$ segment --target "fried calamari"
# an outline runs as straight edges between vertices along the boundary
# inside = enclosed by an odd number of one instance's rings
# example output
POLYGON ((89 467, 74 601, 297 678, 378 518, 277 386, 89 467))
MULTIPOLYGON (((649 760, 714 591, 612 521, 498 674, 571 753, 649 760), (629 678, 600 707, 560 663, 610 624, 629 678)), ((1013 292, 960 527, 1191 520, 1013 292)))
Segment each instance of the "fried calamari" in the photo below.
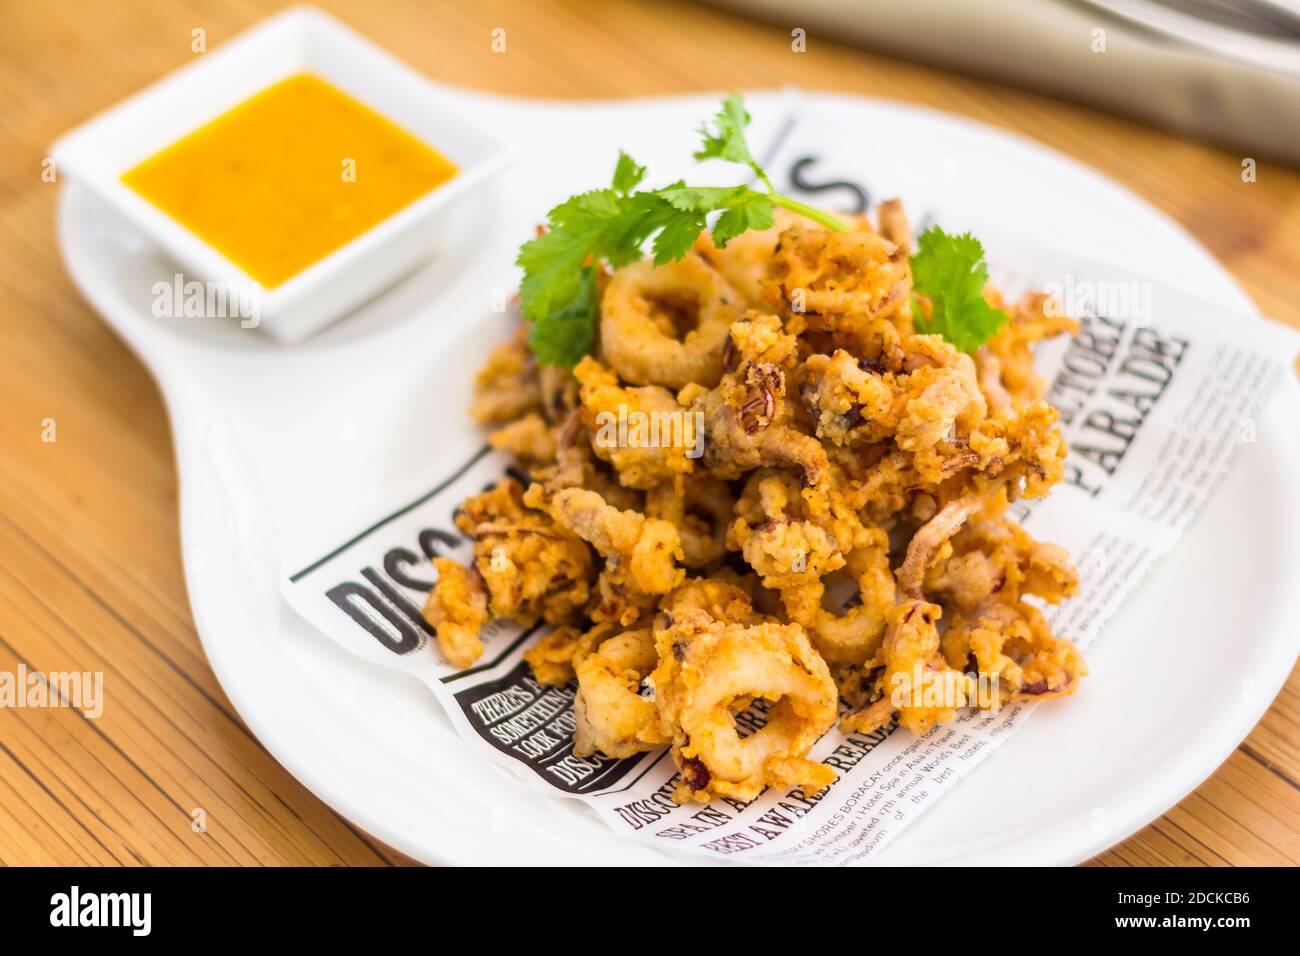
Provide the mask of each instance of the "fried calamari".
POLYGON ((425 616, 436 629, 443 653, 457 666, 467 666, 480 656, 483 648, 476 634, 486 617, 472 612, 482 604, 493 618, 510 618, 528 626, 540 620, 554 624, 566 622, 585 609, 590 595, 594 559, 582 539, 541 512, 524 507, 521 484, 509 477, 490 490, 465 500, 455 518, 457 528, 474 542, 473 568, 459 569, 447 558, 436 559, 439 576, 425 609, 425 616))
POLYGON ((834 723, 837 714, 835 686, 826 664, 813 650, 801 626, 767 621, 751 624, 721 622, 703 609, 683 607, 657 617, 653 631, 659 664, 650 676, 659 716, 659 730, 673 743, 673 755, 681 773, 675 796, 681 802, 725 796, 742 801, 753 800, 766 786, 799 787, 806 793, 818 792, 835 779, 832 768, 805 758, 809 749, 834 723), (736 715, 759 704, 764 712, 762 725, 743 736, 736 715))
POLYGON ((450 662, 463 667, 483 653, 478 630, 494 618, 554 625, 525 655, 538 682, 575 685, 575 754, 621 757, 669 746, 679 771, 678 801, 751 800, 767 787, 822 790, 835 774, 808 754, 837 719, 845 730, 871 731, 895 721, 913 733, 953 719, 962 708, 1061 697, 1075 690, 1087 667, 1070 641, 1054 634, 1036 602, 1057 603, 1077 590, 1077 576, 1062 548, 1036 541, 1007 516, 1014 501, 1044 496, 1062 477, 1065 446, 1033 364, 1034 342, 1075 328, 1040 294, 1007 306, 991 287, 984 299, 1008 319, 973 355, 915 327, 908 255, 915 242, 899 202, 881 203, 877 227, 860 218, 848 233, 830 232, 782 210, 769 230, 743 233, 719 249, 705 233, 685 258, 661 268, 641 261, 600 277, 599 342, 572 371, 536 366, 522 336, 494 350, 477 380, 473 414, 530 477, 529 488, 512 477, 464 502, 455 523, 474 544, 470 567, 437 558, 438 580, 425 611, 450 662))

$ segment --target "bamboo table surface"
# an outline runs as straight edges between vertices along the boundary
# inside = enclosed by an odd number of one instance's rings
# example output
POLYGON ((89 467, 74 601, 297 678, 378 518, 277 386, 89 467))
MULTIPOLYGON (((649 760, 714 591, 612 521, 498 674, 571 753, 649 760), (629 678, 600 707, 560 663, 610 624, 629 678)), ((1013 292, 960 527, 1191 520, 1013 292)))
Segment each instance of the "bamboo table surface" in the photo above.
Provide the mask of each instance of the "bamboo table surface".
MULTIPOLYGON (((402 865, 410 862, 336 815, 269 756, 247 730, 207 665, 188 609, 178 543, 176 479, 165 409, 147 372, 79 297, 62 268, 53 232, 57 186, 41 179, 45 150, 65 130, 191 59, 191 31, 203 28, 210 49, 283 5, 259 0, 27 3, 0 1, 0 357, 0 672, 102 671, 113 695, 101 718, 89 721, 71 709, 0 709, 0 864, 295 864, 402 865), (47 418, 57 422, 56 442, 41 440, 47 418), (192 825, 200 808, 207 826, 192 825)), ((1242 183, 1240 156, 1083 107, 847 47, 810 32, 806 53, 790 51, 790 26, 760 24, 705 7, 676 3, 325 1, 320 4, 434 79, 509 94, 570 98, 606 98, 785 85, 858 92, 943 109, 1030 136, 1096 167, 1178 220, 1224 262, 1264 312, 1300 328, 1300 173, 1261 161, 1256 183, 1242 183), (506 29, 506 53, 491 52, 491 30, 506 29)), ((1265 717, 1215 774, 1160 819, 1096 859, 1107 865, 1300 864, 1300 671, 1295 671, 1265 717)))

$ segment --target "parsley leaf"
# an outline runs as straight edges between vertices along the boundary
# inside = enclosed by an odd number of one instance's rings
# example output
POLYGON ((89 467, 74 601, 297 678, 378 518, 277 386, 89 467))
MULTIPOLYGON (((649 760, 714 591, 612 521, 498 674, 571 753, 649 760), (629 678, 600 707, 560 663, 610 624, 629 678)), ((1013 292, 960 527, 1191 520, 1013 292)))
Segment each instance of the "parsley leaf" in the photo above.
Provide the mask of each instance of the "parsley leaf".
POLYGON ((707 124, 701 124, 699 131, 703 141, 701 148, 694 153, 694 158, 699 161, 715 158, 747 165, 771 192, 772 187, 765 173, 750 152, 744 133, 750 119, 740 96, 733 94, 724 101, 714 121, 716 127, 711 131, 707 124))
POLYGON ((712 126, 701 127, 702 147, 695 154, 696 159, 718 159, 746 166, 766 189, 762 192, 747 185, 724 187, 690 187, 682 180, 657 190, 638 190, 648 171, 625 152, 619 152, 610 187, 577 194, 549 211, 546 231, 521 246, 516 262, 524 271, 520 292, 523 316, 532 323, 529 344, 540 363, 571 367, 593 347, 598 309, 596 277, 603 264, 615 269, 641 259, 645 243, 650 241, 656 266, 684 257, 708 224, 708 216, 718 214, 712 234, 719 247, 747 230, 771 227, 776 205, 795 211, 838 232, 846 228, 837 218, 777 192, 749 150, 744 131, 750 119, 739 96, 727 97, 712 126))
POLYGON ((770 228, 774 222, 774 206, 772 200, 766 195, 751 191, 723 213, 715 223, 711 234, 714 243, 720 248, 725 247, 729 241, 744 232, 751 230, 762 230, 770 228))
POLYGON ((580 270, 595 251, 598 255, 623 210, 623 201, 611 190, 599 190, 577 195, 551 210, 548 216, 549 228, 546 233, 522 245, 516 262, 525 269, 520 288, 523 312, 526 318, 536 321, 546 317, 555 310, 567 308, 578 294, 581 281, 580 270))
POLYGON ((621 214, 612 227, 609 242, 604 251, 605 261, 614 269, 642 259, 642 245, 645 238, 663 227, 678 214, 658 193, 641 191, 628 197, 621 214))
POLYGON ((529 345, 539 364, 571 367, 590 351, 594 343, 597 300, 594 267, 586 266, 578 270, 578 289, 573 298, 565 305, 549 313, 542 320, 533 320, 529 333, 529 345))
POLYGON ((625 196, 638 185, 639 185, 646 175, 646 167, 637 164, 626 152, 620 151, 612 183, 613 189, 620 194, 625 196))
POLYGON ((687 254, 697 238, 707 225, 706 214, 702 211, 678 211, 678 212, 666 221, 662 229, 653 241, 654 259, 655 265, 660 265, 683 258, 687 254))
POLYGON ((745 186, 721 187, 688 187, 679 182, 659 190, 658 194, 676 209, 683 211, 710 211, 721 207, 744 196, 751 191, 745 186))
POLYGON ((928 321, 917 302, 913 300, 914 325, 923 333, 938 333, 963 352, 973 352, 992 337, 1008 317, 1006 313, 989 305, 983 297, 983 289, 989 277, 981 243, 969 233, 951 236, 936 225, 919 236, 917 251, 910 259, 914 289, 929 299, 931 310, 928 321))

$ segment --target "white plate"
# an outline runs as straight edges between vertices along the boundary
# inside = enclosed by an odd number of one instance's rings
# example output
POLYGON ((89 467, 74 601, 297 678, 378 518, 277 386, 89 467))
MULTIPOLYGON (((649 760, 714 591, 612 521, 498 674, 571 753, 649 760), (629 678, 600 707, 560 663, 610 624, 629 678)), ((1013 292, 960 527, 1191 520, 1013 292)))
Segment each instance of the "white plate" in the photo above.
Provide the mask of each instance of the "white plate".
MULTIPOLYGON (((196 624, 215 672, 241 715, 274 756, 331 806, 386 842, 429 863, 558 863, 663 864, 682 860, 618 839, 576 802, 541 798, 505 770, 471 755, 429 694, 413 680, 349 657, 285 606, 278 587, 285 551, 331 540, 340 528, 363 526, 475 436, 466 414, 472 370, 506 331, 506 318, 489 310, 494 293, 514 287, 514 247, 556 199, 606 179, 620 145, 654 170, 680 171, 697 122, 716 108, 717 97, 593 104, 512 101, 458 91, 467 108, 517 146, 521 161, 499 183, 492 217, 465 223, 462 249, 310 341, 286 350, 247 329, 150 317, 149 287, 174 268, 74 183, 64 189, 58 229, 69 271, 90 302, 139 354, 158 380, 172 419, 177 450, 186 577, 196 624)), ((982 768, 875 858, 884 863, 1071 863, 1090 857, 1158 816, 1209 774, 1253 726, 1289 672, 1297 653, 1300 511, 1291 483, 1300 466, 1295 389, 1258 422, 1258 443, 1247 446, 1220 492, 1179 547, 1144 583, 1089 651, 1092 675, 1075 697, 1044 709, 982 768)), ((893 194, 1027 233, 1055 234, 1088 256, 1138 263, 1238 312, 1255 312, 1248 298, 1208 253, 1166 217, 1085 167, 1033 143, 943 114, 853 96, 808 97, 838 124, 868 136, 860 168, 878 196, 893 194)), ((749 96, 756 152, 785 117, 780 95, 749 96)))

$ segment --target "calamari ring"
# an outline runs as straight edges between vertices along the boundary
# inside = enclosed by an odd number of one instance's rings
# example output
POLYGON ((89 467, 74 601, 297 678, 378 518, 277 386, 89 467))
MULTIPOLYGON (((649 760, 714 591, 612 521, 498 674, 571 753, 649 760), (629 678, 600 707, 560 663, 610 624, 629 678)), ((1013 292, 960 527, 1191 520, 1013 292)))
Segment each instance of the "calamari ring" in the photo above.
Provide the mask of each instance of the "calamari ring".
POLYGON ((706 612, 685 608, 657 619, 655 633, 660 663, 652 675, 664 735, 672 738, 674 758, 682 772, 674 799, 706 802, 716 795, 749 801, 769 785, 800 786, 806 793, 819 791, 835 779, 832 768, 806 759, 809 749, 835 722, 838 694, 826 664, 813 650, 801 626, 768 622, 750 625, 719 622, 706 612), (738 733, 734 705, 762 698, 770 703, 766 724, 744 738, 738 733))
POLYGON ((822 609, 809 630, 809 636, 816 650, 830 664, 862 665, 876 658, 880 651, 892 608, 896 600, 894 580, 889 564, 888 538, 883 529, 873 527, 871 544, 851 551, 846 557, 847 567, 858 585, 858 603, 838 615, 822 609))
POLYGON ((727 531, 734 513, 734 504, 727 483, 708 475, 699 475, 683 481, 665 482, 646 492, 646 515, 671 522, 677 528, 684 556, 681 562, 688 567, 701 568, 713 564, 723 558, 726 552, 727 531))
POLYGON ((766 283, 769 262, 776 248, 781 231, 805 221, 802 216, 777 207, 774 211, 774 225, 762 231, 751 230, 734 237, 721 250, 717 247, 708 233, 702 233, 692 249, 722 275, 729 285, 743 296, 751 307, 766 308, 763 292, 766 283))
POLYGON ((602 357, 625 381, 638 385, 654 384, 677 390, 692 382, 714 387, 723 375, 723 351, 730 325, 743 314, 742 297, 728 286, 723 278, 697 256, 693 256, 656 268, 649 259, 620 269, 611 278, 602 299, 600 328, 602 357), (675 317, 694 320, 694 326, 679 339, 675 317))
POLYGON ((641 697, 639 691, 642 681, 656 666, 658 659, 651 630, 647 627, 621 633, 607 639, 592 653, 582 658, 575 667, 579 688, 573 704, 576 721, 573 753, 583 757, 599 752, 611 757, 622 758, 663 745, 667 740, 659 733, 657 708, 654 700, 641 697))

